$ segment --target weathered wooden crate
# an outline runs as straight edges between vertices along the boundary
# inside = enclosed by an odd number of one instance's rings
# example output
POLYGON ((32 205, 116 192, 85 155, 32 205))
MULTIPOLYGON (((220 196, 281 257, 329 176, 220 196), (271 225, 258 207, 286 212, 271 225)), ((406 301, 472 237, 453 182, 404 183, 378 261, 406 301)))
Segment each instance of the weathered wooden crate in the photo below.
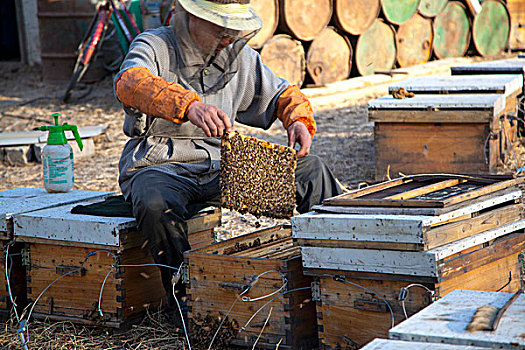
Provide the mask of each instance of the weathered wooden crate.
POLYGON ((501 181, 501 177, 478 178, 450 175, 420 175, 394 180, 325 200, 322 206, 313 207, 320 212, 304 214, 292 218, 293 236, 301 246, 304 274, 317 276, 313 294, 316 296, 321 349, 353 349, 363 345, 376 337, 385 337, 392 324, 391 307, 395 323, 427 306, 433 298, 439 298, 457 288, 493 291, 516 291, 520 286, 520 268, 518 257, 525 245, 523 208, 521 186, 522 178, 501 181), (409 286, 409 292, 405 302, 399 300, 400 292, 409 286))
POLYGON ((399 173, 407 174, 428 173, 495 173, 502 168, 501 136, 504 130, 501 125, 507 123, 506 98, 504 94, 460 94, 456 95, 418 94, 412 98, 398 99, 388 95, 368 102, 369 120, 374 122, 375 163, 375 179, 383 179, 389 174, 395 176, 399 173))
POLYGON ((7 261, 8 265, 7 267, 10 274, 10 287, 12 295, 16 297, 15 301, 21 309, 27 302, 25 282, 25 270, 22 265, 21 251, 24 244, 12 242, 13 234, 13 215, 66 204, 73 203, 95 198, 102 198, 111 194, 110 192, 90 191, 72 191, 65 193, 48 193, 45 189, 35 188, 17 188, 9 190, 0 191, 0 247, 3 253, 0 259, 0 298, 0 316, 5 316, 11 308, 12 304, 9 296, 7 280, 5 272, 6 266, 6 251, 9 255, 7 261), (9 249, 6 248, 9 243, 9 249))
POLYGON ((313 206, 316 211, 292 218, 293 236, 302 247, 319 247, 384 249, 404 251, 425 251, 490 230, 499 229, 506 225, 514 225, 525 217, 521 188, 525 179, 500 176, 493 178, 484 178, 456 175, 414 175, 389 181, 327 199, 320 206, 313 206))
POLYGON ((450 76, 436 76, 414 77, 408 78, 396 84, 389 86, 389 93, 392 93, 398 89, 403 87, 406 91, 418 94, 504 94, 506 101, 505 114, 506 118, 501 124, 501 131, 499 136, 500 142, 500 147, 503 153, 507 152, 517 140, 517 126, 518 96, 522 95, 523 91, 523 75, 517 74, 510 74, 506 75, 472 75, 450 76))
MULTIPOLYGON (((335 268, 305 268, 304 274, 317 275, 318 288, 316 301, 321 349, 353 349, 361 346, 377 337, 385 337, 392 324, 392 319, 389 309, 382 299, 387 301, 393 312, 395 325, 405 319, 403 304, 408 316, 412 315, 431 303, 432 297, 439 298, 458 288, 491 291, 516 291, 520 286, 518 256, 524 248, 524 231, 520 230, 488 242, 466 248, 432 263, 427 263, 426 267, 432 265, 436 270, 425 275, 421 273, 415 275, 410 272, 418 269, 417 263, 404 256, 397 257, 394 261, 389 254, 394 251, 374 251, 375 265, 381 265, 383 261, 393 265, 404 263, 400 268, 383 269, 379 266, 376 270, 385 272, 368 272, 371 263, 362 259, 366 252, 351 250, 344 252, 347 261, 358 262, 362 260, 363 264, 356 267, 339 265, 335 268), (398 299, 402 289, 410 286, 409 293, 404 303, 398 299), (433 292, 433 296, 426 289, 420 286, 424 286, 433 292)), ((342 256, 332 250, 324 253, 329 260, 335 255, 342 256)), ((312 257, 302 249, 306 266, 312 257)), ((427 254, 428 259, 436 259, 436 255, 427 254)))
POLYGON ((290 227, 278 226, 273 228, 265 229, 185 253, 185 260, 188 266, 189 282, 187 290, 188 294, 189 315, 192 333, 196 333, 202 325, 199 321, 209 316, 217 320, 226 317, 240 327, 244 326, 252 315, 266 303, 271 302, 256 315, 246 328, 232 340, 233 344, 252 347, 268 316, 270 308, 274 308, 257 344, 258 347, 286 349, 311 349, 317 346, 317 338, 315 312, 315 304, 311 302, 311 277, 303 276, 299 247, 293 245, 290 227), (265 299, 245 303, 239 296, 250 284, 254 284, 248 292, 242 295, 252 298, 268 295, 265 299), (288 281, 283 291, 283 277, 288 281), (235 303, 228 316, 228 310, 235 303))
POLYGON ((470 332, 465 330, 477 308, 486 305, 492 305, 501 308, 513 294, 507 293, 502 293, 466 290, 455 290, 426 308, 406 321, 390 330, 388 338, 422 342, 428 344, 441 343, 449 345, 469 345, 494 349, 525 349, 524 327, 525 301, 525 295, 521 295, 510 305, 501 318, 498 327, 493 331, 478 331, 470 332))
MULTIPOLYGON (((16 240, 25 244, 24 252, 26 263, 28 302, 37 302, 32 315, 38 318, 46 318, 90 324, 100 323, 112 327, 122 327, 141 317, 147 307, 154 308, 160 306, 165 299, 165 293, 161 282, 159 269, 154 262, 137 229, 135 220, 131 218, 103 217, 69 213, 74 204, 60 207, 35 211, 14 216, 14 235, 16 240), (99 297, 100 305, 102 316, 99 312, 99 297), (49 285, 49 289, 41 294, 49 285)), ((213 243, 213 227, 220 223, 220 210, 211 208, 200 212, 188 221, 190 243, 194 246, 206 245, 213 243)))
MULTIPOLYGON (((519 101, 519 108, 518 117, 523 120, 524 116, 525 104, 524 94, 525 90, 525 58, 514 58, 498 60, 478 62, 466 65, 456 66, 451 67, 451 73, 453 76, 458 75, 496 75, 517 74, 524 77, 524 88, 522 89, 522 93, 517 96, 519 101)), ((523 122, 519 122, 520 135, 523 136, 524 130, 523 122)))

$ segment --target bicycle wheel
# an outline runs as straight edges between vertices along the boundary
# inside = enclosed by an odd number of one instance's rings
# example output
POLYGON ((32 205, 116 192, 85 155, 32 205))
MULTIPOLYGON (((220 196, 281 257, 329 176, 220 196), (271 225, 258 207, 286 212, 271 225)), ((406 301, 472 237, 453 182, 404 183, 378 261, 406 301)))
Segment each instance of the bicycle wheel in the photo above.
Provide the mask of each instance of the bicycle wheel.
POLYGON ((95 55, 102 41, 112 10, 108 2, 103 5, 99 5, 84 39, 79 46, 78 51, 77 59, 73 70, 73 74, 64 94, 63 100, 64 104, 68 101, 75 86, 82 78, 92 62, 93 62, 95 55))

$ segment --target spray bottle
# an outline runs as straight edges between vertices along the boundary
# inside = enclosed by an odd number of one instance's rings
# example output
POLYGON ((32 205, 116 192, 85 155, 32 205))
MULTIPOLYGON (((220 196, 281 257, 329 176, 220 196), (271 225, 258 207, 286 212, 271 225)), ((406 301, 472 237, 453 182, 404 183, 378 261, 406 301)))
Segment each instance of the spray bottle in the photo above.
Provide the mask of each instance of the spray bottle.
POLYGON ((44 131, 49 131, 46 145, 43 150, 42 159, 43 167, 44 187, 49 192, 67 192, 74 186, 74 175, 73 152, 72 147, 68 144, 64 131, 68 130, 72 131, 81 151, 84 148, 75 125, 70 125, 66 123, 60 125, 58 120, 60 115, 58 112, 51 115, 54 117, 55 125, 43 126, 38 129, 44 131))

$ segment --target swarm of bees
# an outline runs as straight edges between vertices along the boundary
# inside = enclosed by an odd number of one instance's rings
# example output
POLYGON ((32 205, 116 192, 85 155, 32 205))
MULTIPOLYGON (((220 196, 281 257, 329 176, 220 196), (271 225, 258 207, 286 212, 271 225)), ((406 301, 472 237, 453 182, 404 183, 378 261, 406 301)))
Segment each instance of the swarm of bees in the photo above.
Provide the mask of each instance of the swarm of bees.
POLYGON ((221 203, 222 207, 235 210, 241 213, 251 213, 257 217, 262 216, 277 218, 288 218, 292 216, 296 204, 295 171, 297 159, 295 150, 291 148, 261 140, 254 137, 242 135, 237 132, 229 132, 222 137, 221 148, 221 203))

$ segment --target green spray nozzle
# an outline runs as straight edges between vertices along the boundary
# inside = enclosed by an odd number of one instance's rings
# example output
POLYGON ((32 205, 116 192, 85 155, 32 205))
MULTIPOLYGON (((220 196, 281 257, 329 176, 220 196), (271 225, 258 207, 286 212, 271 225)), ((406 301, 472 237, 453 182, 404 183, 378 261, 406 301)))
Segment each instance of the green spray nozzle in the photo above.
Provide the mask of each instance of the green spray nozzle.
POLYGON ((78 132, 76 125, 70 125, 66 123, 62 125, 59 124, 60 113, 53 113, 52 116, 54 117, 55 125, 43 126, 37 129, 44 131, 49 131, 47 140, 47 144, 52 145, 59 145, 67 143, 67 139, 65 135, 66 130, 72 131, 75 139, 81 151, 83 150, 83 145, 78 132))

